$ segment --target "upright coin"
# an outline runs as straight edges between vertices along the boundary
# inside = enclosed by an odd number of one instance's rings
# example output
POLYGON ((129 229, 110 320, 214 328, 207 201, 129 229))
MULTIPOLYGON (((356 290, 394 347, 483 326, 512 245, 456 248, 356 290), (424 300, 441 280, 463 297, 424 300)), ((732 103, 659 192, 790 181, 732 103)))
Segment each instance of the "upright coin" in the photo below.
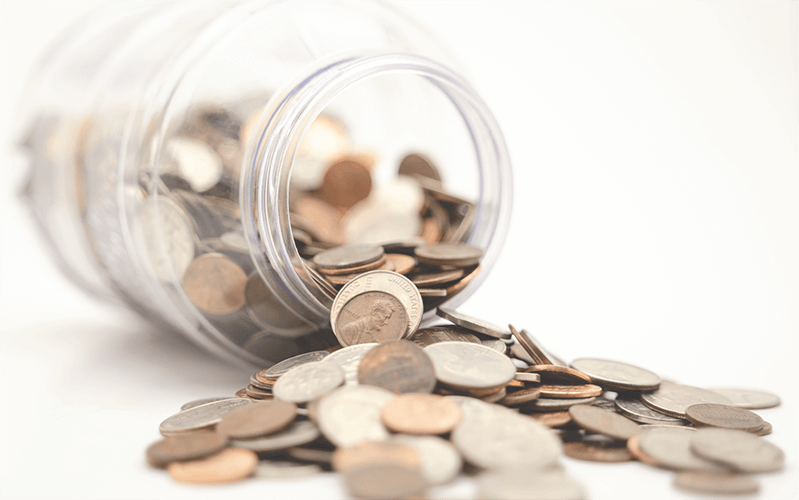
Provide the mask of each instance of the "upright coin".
POLYGON ((531 373, 535 373, 539 374, 542 382, 549 384, 582 384, 591 383, 591 378, 587 375, 570 367, 551 364, 545 365, 534 365, 529 367, 526 371, 531 373))
POLYGON ((571 366, 591 377, 592 381, 600 386, 613 388, 644 391, 657 389, 660 385, 661 381, 660 377, 648 370, 625 363, 601 359, 583 358, 572 361, 571 366))
POLYGON ((257 438, 244 440, 235 440, 230 443, 233 446, 250 450, 260 453, 271 453, 288 449, 297 446, 301 446, 312 442, 316 440, 320 437, 320 432, 316 424, 308 420, 296 420, 288 426, 279 432, 273 434, 257 438))
POLYGON ((699 432, 689 428, 677 427, 651 427, 643 430, 638 438, 638 444, 642 452, 656 462, 659 466, 680 470, 693 470, 716 471, 723 470, 723 468, 710 461, 701 458, 691 451, 691 440, 694 433, 699 432))
POLYGON ((169 435, 184 432, 203 429, 214 425, 220 421, 224 415, 237 408, 251 403, 251 400, 240 398, 232 398, 201 405, 175 414, 164 420, 159 426, 159 431, 164 435, 169 435))
POLYGON ((573 421, 586 430, 619 440, 626 440, 641 432, 640 426, 634 422, 620 415, 616 414, 595 406, 585 405, 578 405, 568 408, 573 421))
POLYGON ((344 370, 336 364, 319 361, 296 366, 280 377, 273 387, 274 396, 281 400, 296 403, 307 403, 328 393, 344 383, 345 377, 344 370))
POLYGON ((725 396, 700 388, 672 383, 664 381, 656 391, 642 394, 641 399, 646 405, 658 411, 674 417, 685 418, 685 412, 687 408, 695 404, 708 403, 731 405, 731 403, 725 396))
POLYGON ((496 338, 510 338, 511 334, 506 330, 500 327, 471 316, 448 309, 439 307, 436 311, 437 315, 457 325, 477 333, 490 336, 496 338))
POLYGON ((736 406, 748 409, 762 409, 774 407, 780 405, 780 398, 773 394, 766 392, 757 390, 740 388, 713 388, 712 391, 720 394, 728 398, 736 406))
POLYGON ((481 344, 481 340, 467 329, 454 325, 449 326, 436 326, 419 329, 409 340, 415 343, 421 347, 425 347, 432 344, 442 342, 465 342, 477 344, 481 344))
POLYGON ((330 353, 326 351, 313 351, 288 358, 262 371, 258 372, 258 376, 271 381, 275 381, 284 374, 294 367, 307 363, 320 361, 326 358, 330 353))
POLYGON ((499 388, 507 384, 513 379, 516 372, 515 367, 508 357, 482 345, 460 342, 443 342, 430 345, 424 348, 425 352, 432 360, 435 370, 436 378, 441 382, 452 387, 470 389, 486 389, 499 388))
POLYGON ((732 468, 741 472, 755 473, 776 472, 783 468, 785 459, 784 452, 773 444, 753 434, 738 430, 714 428, 704 428, 696 431, 690 441, 690 449, 699 456, 732 468))
POLYGON ((334 206, 346 209, 350 208, 367 197, 372 190, 372 181, 370 171, 364 166, 357 162, 349 160, 341 160, 329 166, 325 174, 321 188, 319 192, 320 198, 334 206))
POLYGON ((233 313, 243 308, 246 303, 245 288, 247 281, 247 275, 237 264, 222 254, 216 253, 207 253, 194 260, 187 269, 182 280, 183 288, 187 296, 194 305, 203 312, 212 315, 224 315, 233 313))
POLYGON ((345 385, 358 385, 358 372, 360 363, 363 357, 373 348, 379 344, 375 343, 369 343, 367 344, 360 344, 343 348, 334 352, 324 359, 325 362, 334 363, 340 366, 345 371, 345 385))
POLYGON ((436 266, 445 266, 466 267, 478 264, 483 254, 482 250, 474 246, 463 243, 441 243, 436 245, 429 245, 425 244, 417 246, 415 250, 415 256, 420 263, 436 266))
POLYGON ((321 431, 330 442, 337 446, 351 446, 368 441, 378 441, 388 438, 389 434, 381 420, 381 413, 382 407, 397 395, 378 387, 366 386, 345 386, 334 391, 323 398, 318 405, 317 412, 317 417, 321 431))
POLYGON ((411 447, 417 451, 421 462, 420 467, 420 472, 428 484, 435 485, 445 484, 454 479, 460 472, 463 464, 461 456, 455 447, 446 440, 435 436, 416 436, 399 434, 391 438, 392 440, 411 447))
POLYGON ((690 406, 686 410, 686 418, 698 426, 703 426, 718 427, 728 429, 736 429, 751 432, 759 431, 764 425, 763 419, 758 415, 748 410, 734 406, 715 404, 698 404, 690 406))
POLYGON ((147 448, 146 455, 149 463, 163 466, 172 462, 199 459, 218 452, 226 446, 227 440, 218 433, 210 431, 189 432, 164 438, 154 443, 147 448))
POLYGON ((525 330, 517 330, 510 325, 509 327, 514 336, 522 347, 536 364, 547 365, 555 365, 554 357, 549 356, 542 346, 538 343, 534 337, 525 330))
POLYGON ((360 363, 358 370, 358 380, 359 384, 379 387, 398 394, 411 393, 431 393, 437 383, 433 364, 423 349, 411 342, 402 340, 382 342, 366 353, 360 363))
POLYGON ((380 291, 372 291, 355 296, 345 303, 339 313, 334 330, 341 344, 345 346, 402 339, 407 336, 409 324, 405 309, 398 299, 391 294, 380 291))
POLYGON ((462 414, 457 404, 439 395, 431 394, 410 393, 398 396, 383 406, 381 413, 381 417, 384 424, 394 432, 417 435, 437 435, 449 433, 460 422, 462 414))
POLYGON ((249 439, 277 432, 290 424, 296 416, 296 405, 283 401, 276 400, 250 404, 226 414, 216 426, 216 432, 231 439, 249 439))
POLYGON ((313 257, 313 263, 321 270, 334 269, 347 269, 362 266, 379 260, 385 256, 384 251, 382 247, 378 245, 348 245, 344 246, 338 246, 322 252, 313 257))
POLYGON ((218 453, 202 459, 184 462, 175 462, 168 465, 168 471, 173 479, 180 482, 195 483, 223 483, 241 480, 252 474, 258 462, 258 456, 253 451, 237 448, 228 448, 218 453))
POLYGON ((683 419, 674 417, 661 413, 650 408, 637 398, 629 397, 617 397, 614 402, 619 413, 634 421, 645 424, 683 426, 688 425, 687 421, 683 419))
POLYGON ((398 171, 398 175, 404 175, 414 177, 420 176, 440 182, 442 180, 439 171, 429 159, 419 154, 408 154, 400 163, 398 171))
POLYGON ((756 480, 747 475, 730 472, 720 471, 715 472, 701 471, 682 471, 675 476, 674 485, 678 488, 688 491, 699 493, 714 495, 745 495, 754 494, 759 491, 759 485, 756 480))

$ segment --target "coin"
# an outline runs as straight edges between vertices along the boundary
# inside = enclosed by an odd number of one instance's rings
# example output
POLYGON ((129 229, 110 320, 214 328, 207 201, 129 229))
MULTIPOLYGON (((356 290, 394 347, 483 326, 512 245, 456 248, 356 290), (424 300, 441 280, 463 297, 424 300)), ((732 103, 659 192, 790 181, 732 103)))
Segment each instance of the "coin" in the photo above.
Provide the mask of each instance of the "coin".
POLYGON ((345 373, 345 385, 358 385, 358 371, 360 362, 367 352, 379 344, 375 343, 369 343, 367 344, 360 344, 343 348, 334 352, 323 361, 339 364, 345 373))
POLYGON ((173 201, 168 198, 160 196, 146 200, 141 206, 138 216, 139 241, 156 277, 163 282, 170 282, 181 279, 193 260, 195 252, 194 233, 190 222, 184 210, 173 201))
POLYGON ((449 342, 453 341, 460 342, 467 342, 477 344, 482 344, 481 340, 476 336, 464 328, 453 325, 449 326, 435 326, 420 329, 408 339, 421 347, 425 347, 439 342, 449 342))
POLYGON ((248 449, 260 453, 270 453, 288 449, 297 446, 301 446, 312 442, 320 437, 320 431, 316 424, 309 420, 294 420, 289 426, 278 432, 273 434, 256 438, 244 440, 234 440, 230 442, 231 446, 248 449))
POLYGON ((350 208, 368 196, 372 188, 372 181, 370 172, 366 167, 357 162, 349 160, 337 161, 329 166, 325 174, 319 194, 320 198, 333 206, 341 208, 350 208))
POLYGON ((515 375, 515 380, 523 382, 532 383, 540 383, 541 381, 540 375, 536 373, 518 372, 515 375))
POLYGON ((247 281, 247 275, 238 265, 222 254, 216 253, 207 253, 194 260, 189 266, 183 276, 182 282, 184 291, 191 302, 200 310, 210 315, 222 315, 234 313, 244 307, 246 300, 244 291, 247 281))
POLYGON ((398 175, 404 175, 414 177, 421 176, 436 181, 441 182, 441 176, 438 170, 430 160, 422 155, 418 154, 409 154, 401 162, 398 171, 398 175))
POLYGON ((202 459, 183 462, 173 462, 168 467, 169 475, 176 481, 191 483, 223 483, 236 481, 246 478, 252 474, 258 462, 257 454, 249 450, 234 448, 227 448, 215 454, 202 459))
POLYGON ((741 472, 757 473, 776 472, 783 468, 785 456, 783 451, 773 444, 753 434, 738 430, 715 428, 703 428, 696 431, 690 440, 690 449, 695 453, 703 458, 732 468, 741 472))
POLYGON ((272 388, 276 381, 265 379, 258 375, 262 372, 258 372, 250 377, 250 385, 262 390, 271 392, 272 388))
POLYGON ((447 284, 465 277, 465 272, 463 268, 456 268, 458 269, 448 270, 430 273, 421 273, 415 274, 410 278, 417 287, 429 286, 434 286, 447 284))
POLYGON ((748 409, 762 409, 774 407, 780 405, 780 397, 766 392, 757 390, 740 388, 714 388, 710 391, 718 393, 728 398, 736 406, 748 409))
POLYGON ((477 477, 478 493, 477 498, 486 499, 521 500, 564 500, 585 499, 589 497, 583 486, 560 470, 532 470, 515 467, 484 472, 477 477))
POLYGON ((723 468, 710 461, 701 458, 691 451, 692 436, 696 431, 690 428, 678 427, 650 427, 642 430, 638 438, 638 445, 643 453, 660 466, 680 470, 697 470, 714 471, 723 470, 723 468))
POLYGON ((480 341, 482 345, 490 348, 502 354, 505 354, 507 350, 507 345, 500 339, 495 339, 491 338, 489 339, 481 339, 480 341))
POLYGON ((539 386, 541 392, 541 396, 549 398, 564 398, 568 399, 593 397, 598 396, 602 393, 602 389, 599 386, 591 384, 575 385, 559 385, 543 384, 539 386))
POLYGON ((394 271, 405 276, 416 267, 417 263, 416 259, 412 256, 398 253, 388 253, 386 256, 387 262, 393 263, 394 267, 394 271))
MULTIPOLYGON (((333 302, 331 309, 330 323, 333 327, 334 332, 338 338, 340 334, 337 330, 338 318, 346 304, 353 298, 366 293, 377 291, 389 294, 399 301, 407 319, 407 327, 403 336, 412 335, 418 328, 422 319, 422 300, 417 289, 409 279, 399 274, 389 271, 369 271, 352 280, 340 290, 333 302)), ((389 308, 385 308, 384 312, 364 317, 359 329, 370 330, 369 326, 373 323, 380 324, 391 319, 384 317, 389 308)), ((357 329, 354 324, 352 329, 357 329)))
POLYGON ((687 491, 715 495, 743 495, 754 494, 759 491, 759 484, 752 478, 746 475, 731 472, 719 471, 712 472, 706 471, 681 471, 675 475, 674 486, 687 491))
POLYGON ((361 265, 352 267, 329 269, 319 268, 319 270, 332 284, 339 284, 342 277, 347 282, 361 274, 367 271, 380 269, 381 270, 393 270, 392 264, 388 264, 385 256, 383 256, 377 260, 361 265), (334 282, 330 279, 334 277, 339 277, 339 282, 334 282))
POLYGON ((322 468, 318 465, 314 464, 303 464, 295 462, 279 460, 260 460, 256 466, 253 475, 254 477, 266 479, 287 479, 302 478, 318 474, 322 472, 322 468))
POLYGON ((283 305, 279 298, 275 295, 263 280, 257 271, 249 275, 244 292, 249 314, 262 328, 282 328, 286 329, 297 328, 307 324, 283 305))
POLYGON ((433 394, 409 393, 400 395, 384 405, 381 411, 381 417, 384 425, 394 432, 417 435, 435 435, 449 433, 461 420, 461 412, 457 404, 446 399, 442 396, 433 394))
POLYGON ((605 446, 583 442, 570 442, 563 445, 564 454, 569 457, 580 460, 611 463, 622 462, 633 460, 633 456, 626 447, 612 446, 605 446))
POLYGON ((338 246, 320 253, 313 257, 313 262, 319 270, 348 269, 369 264, 378 261, 385 256, 383 248, 378 245, 348 245, 344 246, 338 246))
POLYGON ((245 388, 245 392, 247 396, 257 399, 270 399, 274 396, 271 390, 264 390, 250 384, 245 388))
POLYGON ((181 411, 190 409, 205 404, 223 400, 226 399, 231 399, 226 397, 216 397, 212 398, 205 398, 189 402, 182 405, 180 409, 181 411))
POLYGON ((332 465, 333 470, 344 474, 373 465, 395 465, 417 470, 421 464, 421 459, 415 448, 397 441, 391 440, 389 441, 369 441, 346 447, 339 447, 333 452, 332 465))
POLYGON ((474 246, 463 243, 440 243, 435 245, 431 245, 425 244, 417 246, 414 251, 415 256, 420 263, 436 266, 443 266, 447 265, 459 267, 466 267, 478 264, 483 254, 482 250, 474 246))
POLYGON ((488 389, 501 387, 512 381, 517 370, 507 357, 489 348, 480 345, 462 342, 443 342, 430 345, 424 348, 425 353, 429 356, 434 365, 436 377, 439 381, 447 385, 459 388, 476 389, 488 389))
POLYGON ((550 357, 536 340, 525 330, 516 330, 512 325, 508 325, 514 337, 518 339, 519 343, 536 364, 548 365, 552 365, 556 364, 552 357, 550 357))
POLYGON ((583 358, 572 361, 571 366, 591 377, 593 383, 605 387, 646 391, 658 388, 661 381, 660 377, 650 371, 625 363, 610 360, 583 358))
POLYGON ((619 440, 626 440, 641 431, 640 426, 634 422, 620 415, 616 414, 595 406, 585 405, 576 405, 569 408, 569 413, 573 421, 583 428, 589 431, 619 440))
POLYGON ((684 426, 690 424, 685 420, 680 418, 672 417, 651 409, 637 398, 627 397, 617 397, 614 402, 618 412, 630 419, 640 423, 648 424, 684 426))
POLYGON ((409 322, 404 307, 396 297, 391 294, 380 291, 370 291, 353 297, 342 306, 339 312, 335 329, 336 335, 342 345, 347 346, 359 344, 403 339, 407 334, 409 322))
POLYGON ((348 490, 355 498, 382 499, 389 500, 401 498, 407 498, 420 493, 425 489, 426 484, 418 469, 411 469, 395 465, 376 465, 355 470, 345 475, 344 480, 348 490))
POLYGON ((322 449, 298 447, 293 447, 286 450, 287 455, 295 459, 310 462, 314 462, 326 464, 331 464, 333 457, 333 451, 322 449))
POLYGON ((526 370, 531 365, 537 365, 538 362, 529 355, 526 350, 522 347, 520 343, 516 342, 510 344, 510 354, 519 360, 524 361, 528 366, 524 368, 526 370))
POLYGON ((313 351, 306 353, 297 355, 282 361, 262 371, 258 372, 258 376, 271 381, 276 381, 284 374, 294 367, 307 363, 320 361, 326 358, 330 353, 326 351, 313 351))
POLYGON ((461 470, 463 463, 461 456, 455 447, 446 440, 435 436, 424 436, 404 435, 400 434, 392 437, 393 441, 409 446, 416 450, 420 459, 420 472, 429 485, 438 485, 448 483, 456 477, 461 470))
MULTIPOLYGON (((333 285, 338 286, 346 285, 350 281, 356 278, 364 272, 370 270, 381 270, 396 271, 393 263, 385 259, 382 260, 377 262, 380 266, 373 265, 369 265, 368 268, 363 268, 354 272, 346 274, 332 274, 326 273, 324 276, 326 281, 333 285)), ((348 269, 345 271, 349 271, 352 269, 348 269)))
POLYGON ((473 317, 451 310, 438 307, 436 311, 438 316, 448 320, 455 324, 471 331, 497 338, 508 338, 512 335, 500 327, 473 317))
POLYGON ((527 368, 527 372, 539 374, 542 382, 549 384, 583 384, 592 382, 591 378, 587 375, 570 367, 551 364, 545 365, 534 365, 527 368))
POLYGON ((227 413, 216 426, 216 432, 231 439, 249 439, 277 432, 290 424, 296 416, 296 405, 282 401, 277 400, 252 404, 227 413))
POLYGON ((166 465, 172 462, 198 459, 218 452, 226 446, 228 440, 214 431, 198 431, 194 432, 187 432, 182 434, 166 437, 154 443, 147 448, 146 455, 149 463, 160 466, 166 465))
POLYGON ((165 150, 177 166, 177 174, 188 182, 194 191, 200 193, 208 190, 214 186, 221 180, 223 172, 222 160, 215 150, 205 143, 201 141, 185 137, 174 137, 166 143, 165 150))
POLYGON ((398 394, 409 393, 431 393, 437 383, 433 364, 423 349, 411 342, 399 340, 383 342, 367 352, 361 360, 358 370, 358 384, 376 386, 398 394))
POLYGON ((595 397, 572 399, 562 399, 544 398, 540 397, 527 405, 526 405, 525 409, 535 411, 551 412, 568 410, 572 405, 591 405, 596 399, 595 397))
POLYGON ((418 288, 420 296, 429 298, 431 297, 438 298, 442 298, 447 296, 446 290, 434 288, 418 288))
POLYGON ((380 388, 371 386, 346 386, 338 389, 325 396, 318 404, 317 417, 321 431, 330 442, 337 446, 351 446, 368 441, 376 441, 386 439, 389 435, 381 420, 380 413, 384 405, 394 398, 395 394, 380 388))
POLYGON ((758 436, 764 436, 769 434, 773 431, 772 426, 773 425, 768 422, 764 422, 764 426, 759 430, 752 433, 758 436))
POLYGON ((571 422, 571 417, 568 411, 557 411, 559 412, 537 413, 527 415, 541 424, 551 428, 554 427, 560 427, 571 422))
POLYGON ((540 389, 536 387, 528 388, 506 393, 505 397, 500 400, 499 403, 506 406, 517 406, 537 399, 540 395, 540 389))
POLYGON ((292 368, 278 379, 273 388, 274 396, 280 400, 297 403, 306 403, 328 393, 344 383, 345 375, 344 370, 336 364, 319 361, 306 363, 292 368))
POLYGON ((198 430, 217 424, 225 414, 241 406, 251 403, 250 400, 241 398, 230 398, 206 404, 182 411, 171 416, 164 420, 159 426, 159 431, 164 435, 176 434, 182 432, 198 430))
POLYGON ((698 426, 707 426, 741 430, 751 432, 756 432, 764 426, 764 421, 760 416, 748 410, 734 406, 715 404, 697 404, 687 408, 685 412, 687 419, 698 426))
POLYGON ((656 391, 642 394, 641 399, 646 405, 658 411, 674 417, 685 418, 685 412, 687 408, 695 404, 706 403, 712 403, 730 405, 732 404, 725 396, 700 388, 672 383, 664 381, 656 391))

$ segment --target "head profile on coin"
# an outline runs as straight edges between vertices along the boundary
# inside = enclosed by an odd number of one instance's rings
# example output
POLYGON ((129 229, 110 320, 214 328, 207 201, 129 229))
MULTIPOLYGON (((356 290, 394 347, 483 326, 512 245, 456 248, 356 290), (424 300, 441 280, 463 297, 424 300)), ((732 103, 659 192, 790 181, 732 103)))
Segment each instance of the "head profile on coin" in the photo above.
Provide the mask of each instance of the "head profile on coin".
POLYGON ((362 294, 355 297, 345 304, 338 318, 337 329, 342 341, 347 345, 351 345, 388 340, 400 340, 406 332, 408 321, 402 304, 394 297, 387 293, 376 291, 362 294))

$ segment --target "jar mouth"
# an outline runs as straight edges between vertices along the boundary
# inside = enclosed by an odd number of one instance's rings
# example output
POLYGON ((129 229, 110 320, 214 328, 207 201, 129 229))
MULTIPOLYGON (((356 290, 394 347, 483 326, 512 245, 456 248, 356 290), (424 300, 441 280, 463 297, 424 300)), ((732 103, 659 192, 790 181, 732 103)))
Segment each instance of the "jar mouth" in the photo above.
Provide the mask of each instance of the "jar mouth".
POLYGON ((466 241, 483 249, 482 273, 461 292, 446 302, 450 308, 462 303, 487 275, 488 270, 496 259, 506 235, 512 201, 511 169, 508 152, 499 126, 484 102, 464 79, 445 67, 429 59, 405 53, 380 53, 341 58, 299 78, 283 92, 273 97, 260 116, 256 129, 260 134, 250 142, 245 156, 240 187, 244 232, 258 271, 268 285, 289 309, 319 327, 327 324, 332 301, 316 284, 306 268, 294 242, 289 213, 289 180, 302 138, 315 118, 342 92, 368 79, 391 74, 409 74, 421 77, 442 92, 455 109, 462 120, 472 144, 477 168, 477 191, 476 216, 466 241))

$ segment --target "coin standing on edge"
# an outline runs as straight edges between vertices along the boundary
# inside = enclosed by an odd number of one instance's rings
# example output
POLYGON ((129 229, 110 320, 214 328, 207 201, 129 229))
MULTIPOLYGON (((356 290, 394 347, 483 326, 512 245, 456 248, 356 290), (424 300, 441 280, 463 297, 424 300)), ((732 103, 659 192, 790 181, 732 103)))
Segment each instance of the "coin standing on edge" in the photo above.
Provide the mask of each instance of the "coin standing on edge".
POLYGON ((466 329, 475 332, 495 338, 511 338, 511 333, 496 325, 486 322, 482 320, 459 312, 440 307, 435 310, 438 316, 466 329))

